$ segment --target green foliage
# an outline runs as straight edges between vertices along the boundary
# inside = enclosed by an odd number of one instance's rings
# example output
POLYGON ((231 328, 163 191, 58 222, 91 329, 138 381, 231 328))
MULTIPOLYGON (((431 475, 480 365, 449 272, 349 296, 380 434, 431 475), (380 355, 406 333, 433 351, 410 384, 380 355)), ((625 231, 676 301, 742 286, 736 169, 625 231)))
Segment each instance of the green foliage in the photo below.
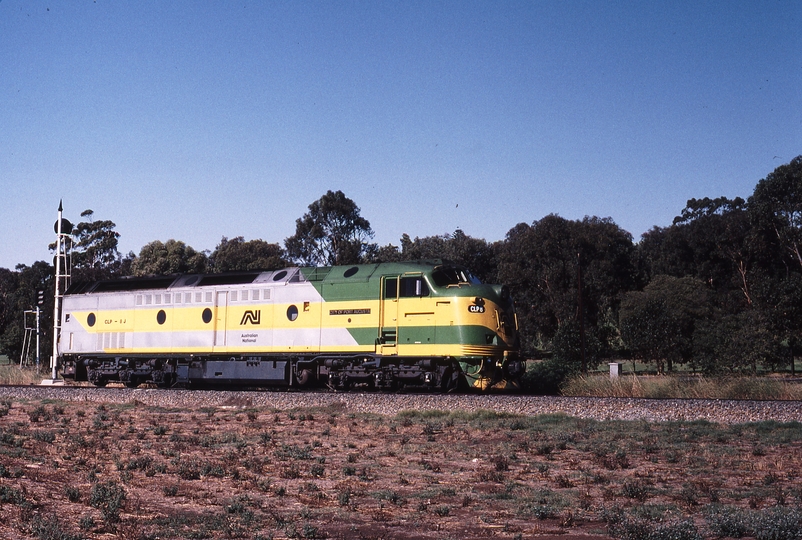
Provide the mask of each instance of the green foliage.
POLYGON ((354 264, 361 262, 367 246, 367 242, 374 234, 367 219, 361 217, 359 207, 341 191, 334 192, 330 190, 318 200, 309 205, 309 211, 296 221, 296 233, 285 240, 285 247, 289 258, 302 264, 324 266, 354 264))
POLYGON ((178 273, 201 273, 207 270, 207 258, 204 253, 200 253, 183 242, 171 239, 164 243, 157 240, 144 246, 140 251, 139 256, 134 259, 131 266, 132 273, 136 276, 161 275, 166 275, 178 273))

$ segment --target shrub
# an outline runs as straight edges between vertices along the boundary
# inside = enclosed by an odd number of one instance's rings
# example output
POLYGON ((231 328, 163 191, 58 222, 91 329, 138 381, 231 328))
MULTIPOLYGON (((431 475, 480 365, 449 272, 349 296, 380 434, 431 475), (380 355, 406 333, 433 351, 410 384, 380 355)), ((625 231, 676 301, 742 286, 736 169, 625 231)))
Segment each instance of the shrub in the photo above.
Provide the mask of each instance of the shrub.
POLYGON ((90 505, 95 508, 101 511, 104 521, 108 523, 115 523, 119 521, 119 514, 124 505, 126 498, 125 491, 123 487, 112 481, 106 483, 93 485, 90 496, 90 505))
POLYGON ((631 499, 635 499, 642 502, 648 498, 649 494, 649 488, 645 483, 639 480, 634 480, 632 481, 625 481, 622 487, 622 492, 624 496, 631 499))
POLYGON ((29 506, 30 504, 20 490, 6 485, 0 485, 0 502, 14 504, 23 507, 29 506))
POLYGON ((79 488, 72 486, 67 486, 65 490, 65 494, 70 502, 76 503, 80 501, 81 495, 79 488))
POLYGON ((63 530, 61 525, 56 517, 48 517, 36 516, 31 523, 30 532, 39 540, 81 540, 81 536, 70 534, 63 530))

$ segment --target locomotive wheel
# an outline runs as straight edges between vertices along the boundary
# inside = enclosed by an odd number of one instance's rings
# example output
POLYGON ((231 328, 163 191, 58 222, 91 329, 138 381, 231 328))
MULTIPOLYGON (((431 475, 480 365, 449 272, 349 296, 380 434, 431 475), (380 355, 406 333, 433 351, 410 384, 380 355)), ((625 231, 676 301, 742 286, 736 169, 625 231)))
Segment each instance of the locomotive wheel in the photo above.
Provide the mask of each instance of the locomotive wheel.
POLYGON ((313 375, 311 370, 307 369, 302 369, 297 375, 297 382, 299 386, 307 386, 312 381, 313 375))

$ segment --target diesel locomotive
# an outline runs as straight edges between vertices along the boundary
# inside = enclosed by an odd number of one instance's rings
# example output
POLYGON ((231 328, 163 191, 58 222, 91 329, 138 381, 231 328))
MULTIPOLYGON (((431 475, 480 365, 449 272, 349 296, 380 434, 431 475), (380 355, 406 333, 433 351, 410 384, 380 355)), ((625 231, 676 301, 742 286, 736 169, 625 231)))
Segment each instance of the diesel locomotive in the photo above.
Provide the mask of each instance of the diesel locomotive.
POLYGON ((116 380, 131 388, 147 383, 161 387, 266 386, 399 389, 405 387, 426 387, 442 391, 517 387, 526 365, 518 356, 519 339, 514 304, 506 287, 480 283, 463 267, 438 260, 310 268, 294 267, 271 271, 132 278, 72 284, 63 295, 58 353, 61 375, 67 380, 88 381, 99 387, 116 380))

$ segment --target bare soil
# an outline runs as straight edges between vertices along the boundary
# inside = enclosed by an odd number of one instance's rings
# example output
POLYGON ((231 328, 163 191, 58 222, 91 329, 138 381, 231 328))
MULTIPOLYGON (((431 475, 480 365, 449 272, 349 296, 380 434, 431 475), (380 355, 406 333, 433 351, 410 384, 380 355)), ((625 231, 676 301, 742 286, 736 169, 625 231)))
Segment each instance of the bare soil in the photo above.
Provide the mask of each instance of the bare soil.
POLYGON ((705 533, 704 509, 714 504, 746 509, 799 504, 802 454, 799 425, 763 424, 724 426, 703 422, 661 424, 584 420, 563 416, 519 417, 489 413, 429 412, 388 416, 349 412, 345 406, 287 411, 236 405, 175 411, 133 403, 125 405, 39 401, 5 401, 0 419, 0 538, 72 539, 261 538, 362 538, 366 539, 447 538, 545 538, 600 540, 609 538, 605 517, 618 510, 657 521, 691 520, 705 533))

